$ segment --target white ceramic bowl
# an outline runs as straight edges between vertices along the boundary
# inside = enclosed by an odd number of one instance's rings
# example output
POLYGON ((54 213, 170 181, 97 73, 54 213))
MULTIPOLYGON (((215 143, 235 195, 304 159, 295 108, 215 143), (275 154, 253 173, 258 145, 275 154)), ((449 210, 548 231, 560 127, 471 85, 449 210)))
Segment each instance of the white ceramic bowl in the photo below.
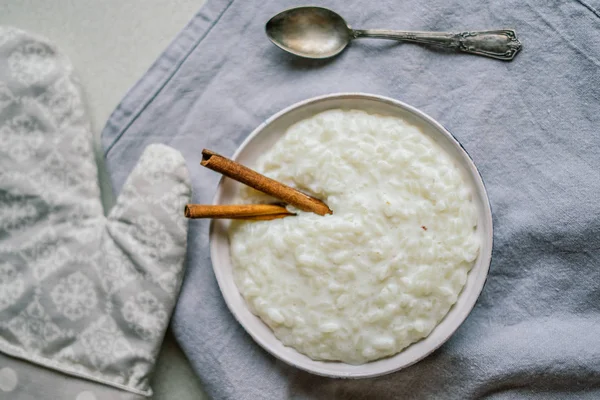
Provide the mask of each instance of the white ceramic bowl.
MULTIPOLYGON (((234 154, 233 159, 251 167, 260 155, 280 138, 290 126, 301 120, 330 109, 357 109, 379 114, 400 117, 421 128, 423 132, 433 138, 456 162, 462 168, 467 183, 471 186, 478 212, 478 223, 477 232, 481 237, 480 254, 468 276, 467 282, 456 303, 446 316, 427 338, 415 343, 396 355, 361 365, 352 365, 340 362, 315 361, 280 342, 267 325, 250 311, 234 282, 227 230, 230 222, 223 220, 213 220, 210 235, 212 264, 221 292, 232 314, 256 342, 274 356, 291 365, 312 373, 330 377, 359 378, 379 376, 399 370, 421 360, 443 344, 458 328, 473 308, 484 285, 491 260, 493 233, 491 210, 483 182, 472 160, 454 137, 436 121, 422 112, 402 102, 381 96, 359 93, 343 93, 316 97, 293 105, 272 116, 253 131, 234 154)), ((214 200, 214 204, 225 204, 233 202, 238 183, 226 178, 221 180, 214 200)))

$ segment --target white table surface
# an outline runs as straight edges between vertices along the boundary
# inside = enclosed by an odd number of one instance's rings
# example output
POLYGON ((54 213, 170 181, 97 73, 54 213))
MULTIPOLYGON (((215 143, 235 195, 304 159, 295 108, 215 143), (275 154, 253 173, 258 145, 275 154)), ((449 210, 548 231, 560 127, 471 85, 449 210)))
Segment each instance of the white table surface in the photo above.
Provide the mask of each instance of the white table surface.
MULTIPOLYGON (((140 78, 156 58, 203 4, 205 0, 0 0, 0 25, 9 25, 46 37, 58 45, 71 60, 82 82, 96 138, 97 155, 100 160, 99 141, 100 133, 109 115, 129 88, 140 78)), ((154 399, 160 400, 173 399, 182 400, 206 398, 199 382, 172 336, 168 334, 159 358, 152 386, 155 392, 154 399)), ((113 202, 106 176, 101 165, 100 178, 105 208, 110 208, 113 202)))

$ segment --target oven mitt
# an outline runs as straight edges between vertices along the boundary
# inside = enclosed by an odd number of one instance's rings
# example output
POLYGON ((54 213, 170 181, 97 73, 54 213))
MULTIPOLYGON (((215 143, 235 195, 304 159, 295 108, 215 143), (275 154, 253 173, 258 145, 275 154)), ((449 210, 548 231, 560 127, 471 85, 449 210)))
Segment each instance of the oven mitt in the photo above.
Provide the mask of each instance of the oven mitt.
POLYGON ((102 208, 90 125, 70 62, 48 42, 11 28, 0 28, 0 399, 71 399, 76 400, 129 399, 152 395, 148 382, 180 288, 187 238, 187 222, 183 215, 184 204, 190 200, 191 188, 184 159, 178 151, 161 144, 148 146, 129 177, 113 210, 105 218, 102 208))

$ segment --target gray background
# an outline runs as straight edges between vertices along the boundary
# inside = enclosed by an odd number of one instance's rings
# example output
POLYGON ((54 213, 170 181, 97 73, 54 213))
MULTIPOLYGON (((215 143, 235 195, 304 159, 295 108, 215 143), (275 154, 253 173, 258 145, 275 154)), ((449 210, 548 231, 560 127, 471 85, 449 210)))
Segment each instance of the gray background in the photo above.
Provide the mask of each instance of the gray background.
POLYGON ((203 147, 230 156, 249 132, 274 113, 298 101, 327 93, 359 91, 387 96, 407 102, 432 116, 453 133, 473 158, 486 183, 494 215, 494 257, 486 285, 473 311, 449 341, 427 358, 403 371, 374 379, 336 380, 310 375, 274 359, 253 342, 228 311, 214 278, 208 251, 208 220, 190 223, 187 273, 172 323, 174 333, 209 394, 220 399, 363 399, 600 398, 600 195, 598 164, 600 157, 600 74, 600 2, 587 0, 391 0, 372 3, 323 0, 318 4, 338 10, 357 28, 384 27, 433 31, 515 27, 525 47, 513 63, 379 40, 356 41, 333 61, 307 61, 285 54, 265 39, 264 22, 284 8, 305 4, 303 0, 263 0, 257 8, 255 1, 209 0, 175 42, 121 102, 101 136, 111 181, 118 191, 146 145, 161 142, 180 150, 187 160, 194 191, 193 202, 211 202, 219 175, 197 165, 203 147))

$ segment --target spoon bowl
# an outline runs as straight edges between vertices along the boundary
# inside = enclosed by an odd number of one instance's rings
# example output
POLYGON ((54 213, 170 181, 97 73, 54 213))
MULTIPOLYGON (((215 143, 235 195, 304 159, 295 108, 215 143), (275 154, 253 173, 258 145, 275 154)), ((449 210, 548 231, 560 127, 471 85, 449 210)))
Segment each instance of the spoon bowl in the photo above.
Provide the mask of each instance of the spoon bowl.
POLYGON ((341 16, 330 10, 319 7, 301 7, 282 12, 271 18, 266 25, 266 33, 270 40, 276 45, 284 50, 296 55, 308 58, 319 59, 333 57, 345 49, 351 39, 351 30, 341 16))

